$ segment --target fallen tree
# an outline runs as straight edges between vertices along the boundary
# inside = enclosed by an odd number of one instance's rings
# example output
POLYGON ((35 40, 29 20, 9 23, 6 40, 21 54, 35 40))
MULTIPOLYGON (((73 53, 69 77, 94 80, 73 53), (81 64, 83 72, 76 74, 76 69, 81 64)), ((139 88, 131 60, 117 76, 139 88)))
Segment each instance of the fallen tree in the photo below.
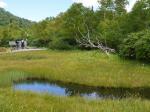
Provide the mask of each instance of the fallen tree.
POLYGON ((78 29, 79 32, 82 37, 80 39, 76 38, 76 42, 81 46, 83 46, 87 48, 96 48, 102 51, 108 55, 111 53, 115 53, 116 52, 115 49, 109 48, 106 43, 106 42, 105 40, 105 44, 99 41, 101 40, 98 39, 98 35, 95 40, 96 41, 91 40, 90 33, 90 31, 88 27, 87 26, 87 31, 86 35, 85 35, 81 32, 79 28, 78 29))

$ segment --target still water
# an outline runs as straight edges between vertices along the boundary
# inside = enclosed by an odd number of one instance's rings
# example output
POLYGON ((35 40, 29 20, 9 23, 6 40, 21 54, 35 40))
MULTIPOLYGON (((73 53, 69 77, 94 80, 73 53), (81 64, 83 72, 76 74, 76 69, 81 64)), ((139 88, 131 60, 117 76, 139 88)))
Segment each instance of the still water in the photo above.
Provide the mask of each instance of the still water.
POLYGON ((145 99, 150 99, 150 88, 114 88, 108 87, 110 88, 100 87, 95 87, 82 85, 70 83, 57 82, 53 82, 44 80, 25 80, 27 81, 23 81, 15 82, 13 88, 16 91, 29 91, 39 93, 45 93, 60 96, 70 96, 68 97, 74 96, 78 96, 91 99, 121 99, 131 97, 139 97, 145 99))

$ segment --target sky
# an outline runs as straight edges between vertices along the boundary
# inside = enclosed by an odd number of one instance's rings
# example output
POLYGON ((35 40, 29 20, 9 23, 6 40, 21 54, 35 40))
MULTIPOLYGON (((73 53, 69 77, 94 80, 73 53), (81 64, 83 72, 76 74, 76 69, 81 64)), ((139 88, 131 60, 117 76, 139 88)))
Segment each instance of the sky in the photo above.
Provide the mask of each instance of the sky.
MULTIPOLYGON (((83 3, 83 5, 89 7, 94 6, 95 10, 98 6, 97 0, 0 0, 0 6, 1 8, 5 8, 8 12, 9 11, 15 15, 20 17, 28 19, 34 21, 40 21, 46 18, 46 17, 57 16, 60 12, 64 12, 70 7, 72 3, 76 2, 79 3, 83 3)), ((128 0, 130 1, 130 5, 127 6, 127 10, 129 11, 131 10, 133 6, 136 1, 137 0, 128 0)))

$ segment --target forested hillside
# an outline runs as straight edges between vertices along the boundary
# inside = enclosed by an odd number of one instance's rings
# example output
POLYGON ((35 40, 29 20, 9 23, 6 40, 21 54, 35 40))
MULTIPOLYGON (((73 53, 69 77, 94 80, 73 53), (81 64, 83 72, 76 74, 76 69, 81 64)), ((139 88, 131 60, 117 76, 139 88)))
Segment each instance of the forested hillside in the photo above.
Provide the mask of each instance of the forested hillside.
POLYGON ((14 15, 7 11, 2 8, 0 8, 0 28, 2 26, 6 26, 12 23, 20 25, 18 26, 22 28, 28 27, 32 25, 32 22, 26 19, 21 18, 14 15))
MULTIPOLYGON (((0 30, 0 36, 2 44, 11 37, 18 38, 21 34, 23 38, 24 37, 28 37, 30 44, 35 46, 42 47, 47 47, 53 49, 76 49, 80 48, 85 49, 92 49, 93 47, 87 42, 92 42, 95 46, 100 45, 107 47, 105 48, 110 48, 114 49, 120 56, 133 59, 146 60, 150 60, 150 4, 150 0, 138 0, 131 11, 127 13, 126 7, 129 3, 128 0, 99 0, 99 7, 97 10, 93 10, 93 8, 88 8, 79 3, 75 3, 65 12, 60 14, 56 17, 51 17, 39 22, 34 24, 26 31, 23 29, 20 35, 19 30, 12 31, 8 30, 4 30, 4 28, 0 30)), ((21 22, 25 19, 17 19, 14 21, 18 24, 9 24, 9 29, 15 29, 19 28, 23 25, 24 26, 30 26, 28 21, 21 22)), ((4 21, 6 22, 0 20, 1 25, 7 24, 11 21, 10 17, 5 17, 9 18, 4 21)), ((11 17, 16 18, 15 15, 11 17)), ((1 13, 6 11, 2 10, 1 13)))
POLYGON ((26 36, 28 35, 27 32, 29 30, 29 26, 30 27, 35 23, 26 19, 21 18, 14 15, 4 9, 0 8, 0 46, 8 46, 8 41, 11 40, 22 38, 28 37, 26 36))

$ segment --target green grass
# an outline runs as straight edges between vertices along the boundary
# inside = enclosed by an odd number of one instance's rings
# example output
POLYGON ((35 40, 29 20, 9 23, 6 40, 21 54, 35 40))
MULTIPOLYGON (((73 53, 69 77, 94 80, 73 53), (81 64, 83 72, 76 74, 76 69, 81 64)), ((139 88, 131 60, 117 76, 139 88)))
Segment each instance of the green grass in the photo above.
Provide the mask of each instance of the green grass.
POLYGON ((34 52, 29 52, 13 54, 6 54, 0 55, 0 78, 4 80, 7 79, 6 77, 10 78, 12 73, 13 77, 17 77, 22 76, 23 73, 25 75, 23 76, 34 77, 43 77, 48 78, 51 80, 57 80, 65 82, 70 82, 87 85, 92 86, 118 87, 150 87, 150 66, 148 65, 143 65, 142 63, 123 60, 122 60, 118 57, 115 55, 111 55, 109 59, 105 54, 97 53, 96 51, 90 52, 84 51, 66 51, 62 52, 58 51, 38 51, 34 52))
POLYGON ((24 92, 12 92, 11 88, 13 81, 30 77, 39 77, 46 78, 50 80, 54 80, 61 81, 68 83, 69 82, 91 86, 116 87, 126 87, 130 88, 139 87, 150 87, 150 66, 139 62, 131 61, 124 60, 115 55, 111 55, 109 58, 104 54, 100 53, 96 51, 37 51, 33 52, 27 52, 8 54, 0 54, 0 112, 102 112, 150 112, 150 101, 136 98, 131 98, 119 100, 106 100, 96 101, 86 100, 81 98, 75 97, 71 98, 63 97, 59 97, 48 95, 37 94, 24 92))
POLYGON ((150 107, 150 102, 146 100, 137 99, 133 99, 115 100, 90 101, 80 98, 76 97, 68 98, 64 97, 60 97, 45 95, 38 95, 31 93, 23 92, 13 92, 6 90, 2 89, 4 90, 0 90, 0 112, 149 112, 150 110, 149 105, 150 107))

